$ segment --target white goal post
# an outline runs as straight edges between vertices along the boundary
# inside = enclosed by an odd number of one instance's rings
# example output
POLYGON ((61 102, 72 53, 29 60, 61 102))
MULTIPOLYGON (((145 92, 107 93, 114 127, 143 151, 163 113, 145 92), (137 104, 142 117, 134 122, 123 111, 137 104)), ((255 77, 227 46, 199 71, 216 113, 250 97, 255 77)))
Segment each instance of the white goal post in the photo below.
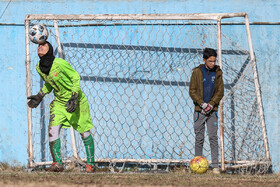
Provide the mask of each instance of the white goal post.
MULTIPOLYGON (((81 88, 88 98, 94 127, 95 155, 97 163, 133 163, 154 165, 187 164, 194 157, 193 104, 188 92, 190 77, 193 68, 202 63, 202 52, 205 47, 210 47, 216 49, 218 55, 217 60, 223 71, 225 90, 225 95, 220 104, 219 115, 220 164, 223 171, 228 170, 253 170, 258 173, 268 171, 271 163, 258 75, 251 37, 248 15, 244 13, 215 13, 211 14, 130 14, 64 15, 43 14, 39 15, 27 15, 25 19, 26 63, 26 92, 27 96, 38 92, 43 83, 36 71, 36 65, 39 60, 36 50, 37 46, 29 41, 28 33, 31 26, 38 23, 46 25, 49 31, 49 36, 48 40, 54 47, 56 57, 66 59, 81 76, 81 88)), ((47 165, 52 162, 48 146, 48 133, 49 105, 53 98, 53 94, 48 94, 37 108, 32 110, 27 106, 28 132, 28 167, 47 165)), ((85 158, 85 150, 78 134, 71 127, 70 131, 64 129, 61 135, 63 162, 73 162, 85 158)), ((203 154, 210 161, 210 149, 208 139, 206 134, 203 154)))

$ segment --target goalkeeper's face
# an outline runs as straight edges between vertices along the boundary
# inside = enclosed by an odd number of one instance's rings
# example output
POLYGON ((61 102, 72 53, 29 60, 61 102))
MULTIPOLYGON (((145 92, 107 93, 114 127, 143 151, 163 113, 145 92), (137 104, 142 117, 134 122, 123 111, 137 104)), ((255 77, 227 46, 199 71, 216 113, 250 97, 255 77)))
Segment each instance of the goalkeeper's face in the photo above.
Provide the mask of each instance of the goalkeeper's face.
POLYGON ((37 49, 38 51, 38 55, 41 57, 45 55, 45 53, 46 55, 49 50, 49 46, 47 42, 46 42, 42 44, 39 44, 39 45, 37 49))

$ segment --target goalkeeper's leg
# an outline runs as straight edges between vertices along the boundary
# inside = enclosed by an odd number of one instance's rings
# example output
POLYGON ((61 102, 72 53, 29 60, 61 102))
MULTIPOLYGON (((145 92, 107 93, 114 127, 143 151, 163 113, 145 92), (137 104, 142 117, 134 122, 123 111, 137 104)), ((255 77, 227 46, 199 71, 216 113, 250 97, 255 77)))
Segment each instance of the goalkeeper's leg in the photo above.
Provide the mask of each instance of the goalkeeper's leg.
POLYGON ((95 170, 94 163, 95 165, 94 154, 94 141, 92 136, 90 132, 91 131, 87 131, 83 133, 80 133, 86 150, 87 158, 86 172, 94 172, 95 170))
POLYGON ((50 167, 46 169, 47 171, 58 172, 63 171, 62 161, 61 156, 61 142, 59 137, 61 126, 62 125, 57 125, 59 126, 49 126, 49 141, 50 151, 53 159, 53 163, 50 167))

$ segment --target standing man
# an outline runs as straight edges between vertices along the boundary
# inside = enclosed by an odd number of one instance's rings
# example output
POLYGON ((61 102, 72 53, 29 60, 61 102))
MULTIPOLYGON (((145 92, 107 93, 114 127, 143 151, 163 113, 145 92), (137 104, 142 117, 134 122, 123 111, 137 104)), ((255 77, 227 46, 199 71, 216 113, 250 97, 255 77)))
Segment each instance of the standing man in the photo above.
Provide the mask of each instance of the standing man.
POLYGON ((48 42, 39 45, 37 49, 40 60, 36 68, 37 71, 45 83, 44 85, 37 95, 34 95, 27 97, 28 101, 28 106, 35 109, 40 103, 45 95, 50 93, 53 91, 55 98, 50 105, 49 135, 49 141, 50 149, 53 160, 52 165, 45 170, 55 172, 60 172, 64 170, 61 157, 61 142, 59 137, 61 128, 67 128, 72 127, 80 133, 86 150, 87 158, 86 172, 94 172, 94 142, 90 130, 93 126, 90 115, 88 100, 80 88, 80 76, 71 66, 68 62, 62 59, 53 57, 53 46, 48 42))
POLYGON ((218 138, 217 134, 218 126, 218 116, 217 112, 219 103, 224 95, 224 87, 222 75, 222 71, 218 65, 216 65, 216 60, 217 54, 215 50, 211 48, 205 48, 203 52, 203 59, 204 63, 193 69, 193 72, 191 77, 189 89, 189 93, 195 105, 194 118, 195 145, 195 156, 202 156, 203 144, 204 144, 205 124, 207 125, 207 130, 210 144, 213 173, 219 174, 220 172, 218 166, 218 138))

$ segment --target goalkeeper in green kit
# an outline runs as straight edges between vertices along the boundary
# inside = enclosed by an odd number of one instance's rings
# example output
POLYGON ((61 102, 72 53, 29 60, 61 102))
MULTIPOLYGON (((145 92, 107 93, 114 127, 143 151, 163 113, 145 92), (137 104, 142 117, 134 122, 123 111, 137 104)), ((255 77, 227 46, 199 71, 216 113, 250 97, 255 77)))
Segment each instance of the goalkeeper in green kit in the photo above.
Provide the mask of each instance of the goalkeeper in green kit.
POLYGON ((59 138, 61 128, 67 128, 72 127, 80 133, 85 146, 87 157, 87 164, 85 170, 87 172, 94 172, 95 169, 94 164, 94 141, 90 131, 93 126, 90 115, 88 100, 80 88, 80 76, 71 66, 68 62, 62 59, 54 57, 52 45, 48 41, 38 46, 38 55, 40 60, 36 68, 37 71, 45 83, 44 85, 37 95, 34 95, 27 97, 28 101, 28 106, 35 109, 40 103, 45 95, 50 93, 53 91, 55 98, 50 105, 49 136, 49 141, 50 149, 53 160, 52 165, 46 169, 47 171, 60 172, 64 169, 62 164, 61 153, 60 151, 61 147, 60 136, 59 138))

